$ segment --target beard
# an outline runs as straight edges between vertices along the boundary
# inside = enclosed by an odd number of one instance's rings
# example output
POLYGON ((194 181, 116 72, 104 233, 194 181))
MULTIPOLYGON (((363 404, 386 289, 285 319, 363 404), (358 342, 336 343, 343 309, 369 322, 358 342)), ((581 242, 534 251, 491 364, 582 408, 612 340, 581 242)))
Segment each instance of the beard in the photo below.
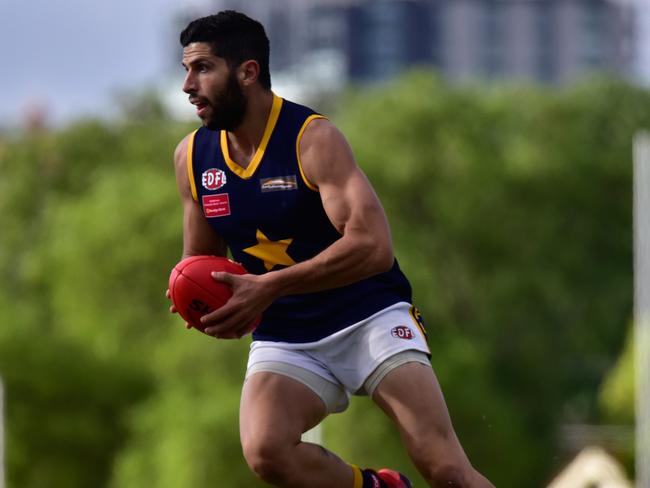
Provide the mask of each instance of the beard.
POLYGON ((225 90, 216 97, 215 103, 211 104, 211 114, 203 120, 204 126, 211 130, 220 130, 233 131, 241 124, 244 118, 247 106, 247 100, 245 95, 234 74, 234 69, 229 76, 225 90))

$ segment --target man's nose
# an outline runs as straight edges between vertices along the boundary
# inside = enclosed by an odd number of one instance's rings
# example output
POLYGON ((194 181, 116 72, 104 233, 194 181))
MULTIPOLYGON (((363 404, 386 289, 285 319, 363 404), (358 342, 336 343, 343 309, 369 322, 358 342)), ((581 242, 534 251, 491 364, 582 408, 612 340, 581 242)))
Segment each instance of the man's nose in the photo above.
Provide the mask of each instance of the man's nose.
POLYGON ((197 91, 196 88, 195 78, 192 74, 191 72, 188 72, 184 80, 183 84, 182 89, 184 92, 189 94, 197 91))

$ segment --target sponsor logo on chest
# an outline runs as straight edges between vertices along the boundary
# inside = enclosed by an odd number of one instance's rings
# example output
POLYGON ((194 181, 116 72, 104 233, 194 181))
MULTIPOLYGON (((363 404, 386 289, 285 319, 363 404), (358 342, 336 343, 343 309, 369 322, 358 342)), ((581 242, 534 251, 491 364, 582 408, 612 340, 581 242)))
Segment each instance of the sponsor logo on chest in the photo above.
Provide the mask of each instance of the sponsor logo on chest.
POLYGON ((210 168, 203 172, 202 177, 202 186, 208 190, 216 190, 223 187, 226 183, 226 174, 223 170, 215 168, 210 168))
POLYGON ((263 193, 269 192, 282 191, 294 190, 298 189, 297 179, 296 175, 292 175, 288 176, 284 176, 265 178, 260 179, 260 188, 263 193))
POLYGON ((205 218, 211 218, 229 216, 231 213, 229 195, 228 193, 221 193, 223 194, 209 195, 202 195, 202 205, 205 218))

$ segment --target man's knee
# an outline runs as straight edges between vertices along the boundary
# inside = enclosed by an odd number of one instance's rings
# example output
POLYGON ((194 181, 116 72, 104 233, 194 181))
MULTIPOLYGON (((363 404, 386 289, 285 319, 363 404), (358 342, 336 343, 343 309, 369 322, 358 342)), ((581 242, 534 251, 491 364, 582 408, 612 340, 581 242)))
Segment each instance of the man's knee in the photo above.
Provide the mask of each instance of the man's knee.
POLYGON ((471 487, 472 470, 471 467, 458 464, 445 463, 432 466, 424 473, 426 479, 432 486, 442 488, 467 488, 471 487))
POLYGON ((455 488, 464 488, 472 486, 473 469, 459 447, 453 440, 453 434, 444 439, 438 439, 438 443, 413 443, 411 453, 416 465, 430 485, 434 487, 455 488), (438 449, 431 449, 432 445, 437 445, 438 449))
POLYGON ((243 453, 249 467, 257 476, 266 482, 272 484, 281 484, 286 481, 292 472, 290 466, 291 458, 289 445, 278 440, 267 438, 265 439, 261 438, 248 441, 243 444, 243 453))

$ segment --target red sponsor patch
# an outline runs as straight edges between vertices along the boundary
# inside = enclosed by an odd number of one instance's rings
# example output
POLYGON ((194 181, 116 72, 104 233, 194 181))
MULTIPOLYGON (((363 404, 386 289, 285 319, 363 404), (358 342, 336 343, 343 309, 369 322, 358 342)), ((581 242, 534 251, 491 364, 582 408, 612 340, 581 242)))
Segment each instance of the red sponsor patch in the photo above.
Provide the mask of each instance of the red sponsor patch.
POLYGON ((203 211, 206 218, 210 218, 226 216, 230 215, 230 211, 229 196, 227 192, 222 194, 210 195, 204 195, 202 198, 203 211))
POLYGON ((411 340, 415 338, 412 330, 406 326, 396 326, 391 331, 391 335, 396 338, 407 340, 411 340))
POLYGON ((214 190, 218 189, 222 187, 226 184, 226 174, 223 170, 215 168, 211 168, 203 172, 202 177, 202 183, 203 187, 209 190, 214 190))

